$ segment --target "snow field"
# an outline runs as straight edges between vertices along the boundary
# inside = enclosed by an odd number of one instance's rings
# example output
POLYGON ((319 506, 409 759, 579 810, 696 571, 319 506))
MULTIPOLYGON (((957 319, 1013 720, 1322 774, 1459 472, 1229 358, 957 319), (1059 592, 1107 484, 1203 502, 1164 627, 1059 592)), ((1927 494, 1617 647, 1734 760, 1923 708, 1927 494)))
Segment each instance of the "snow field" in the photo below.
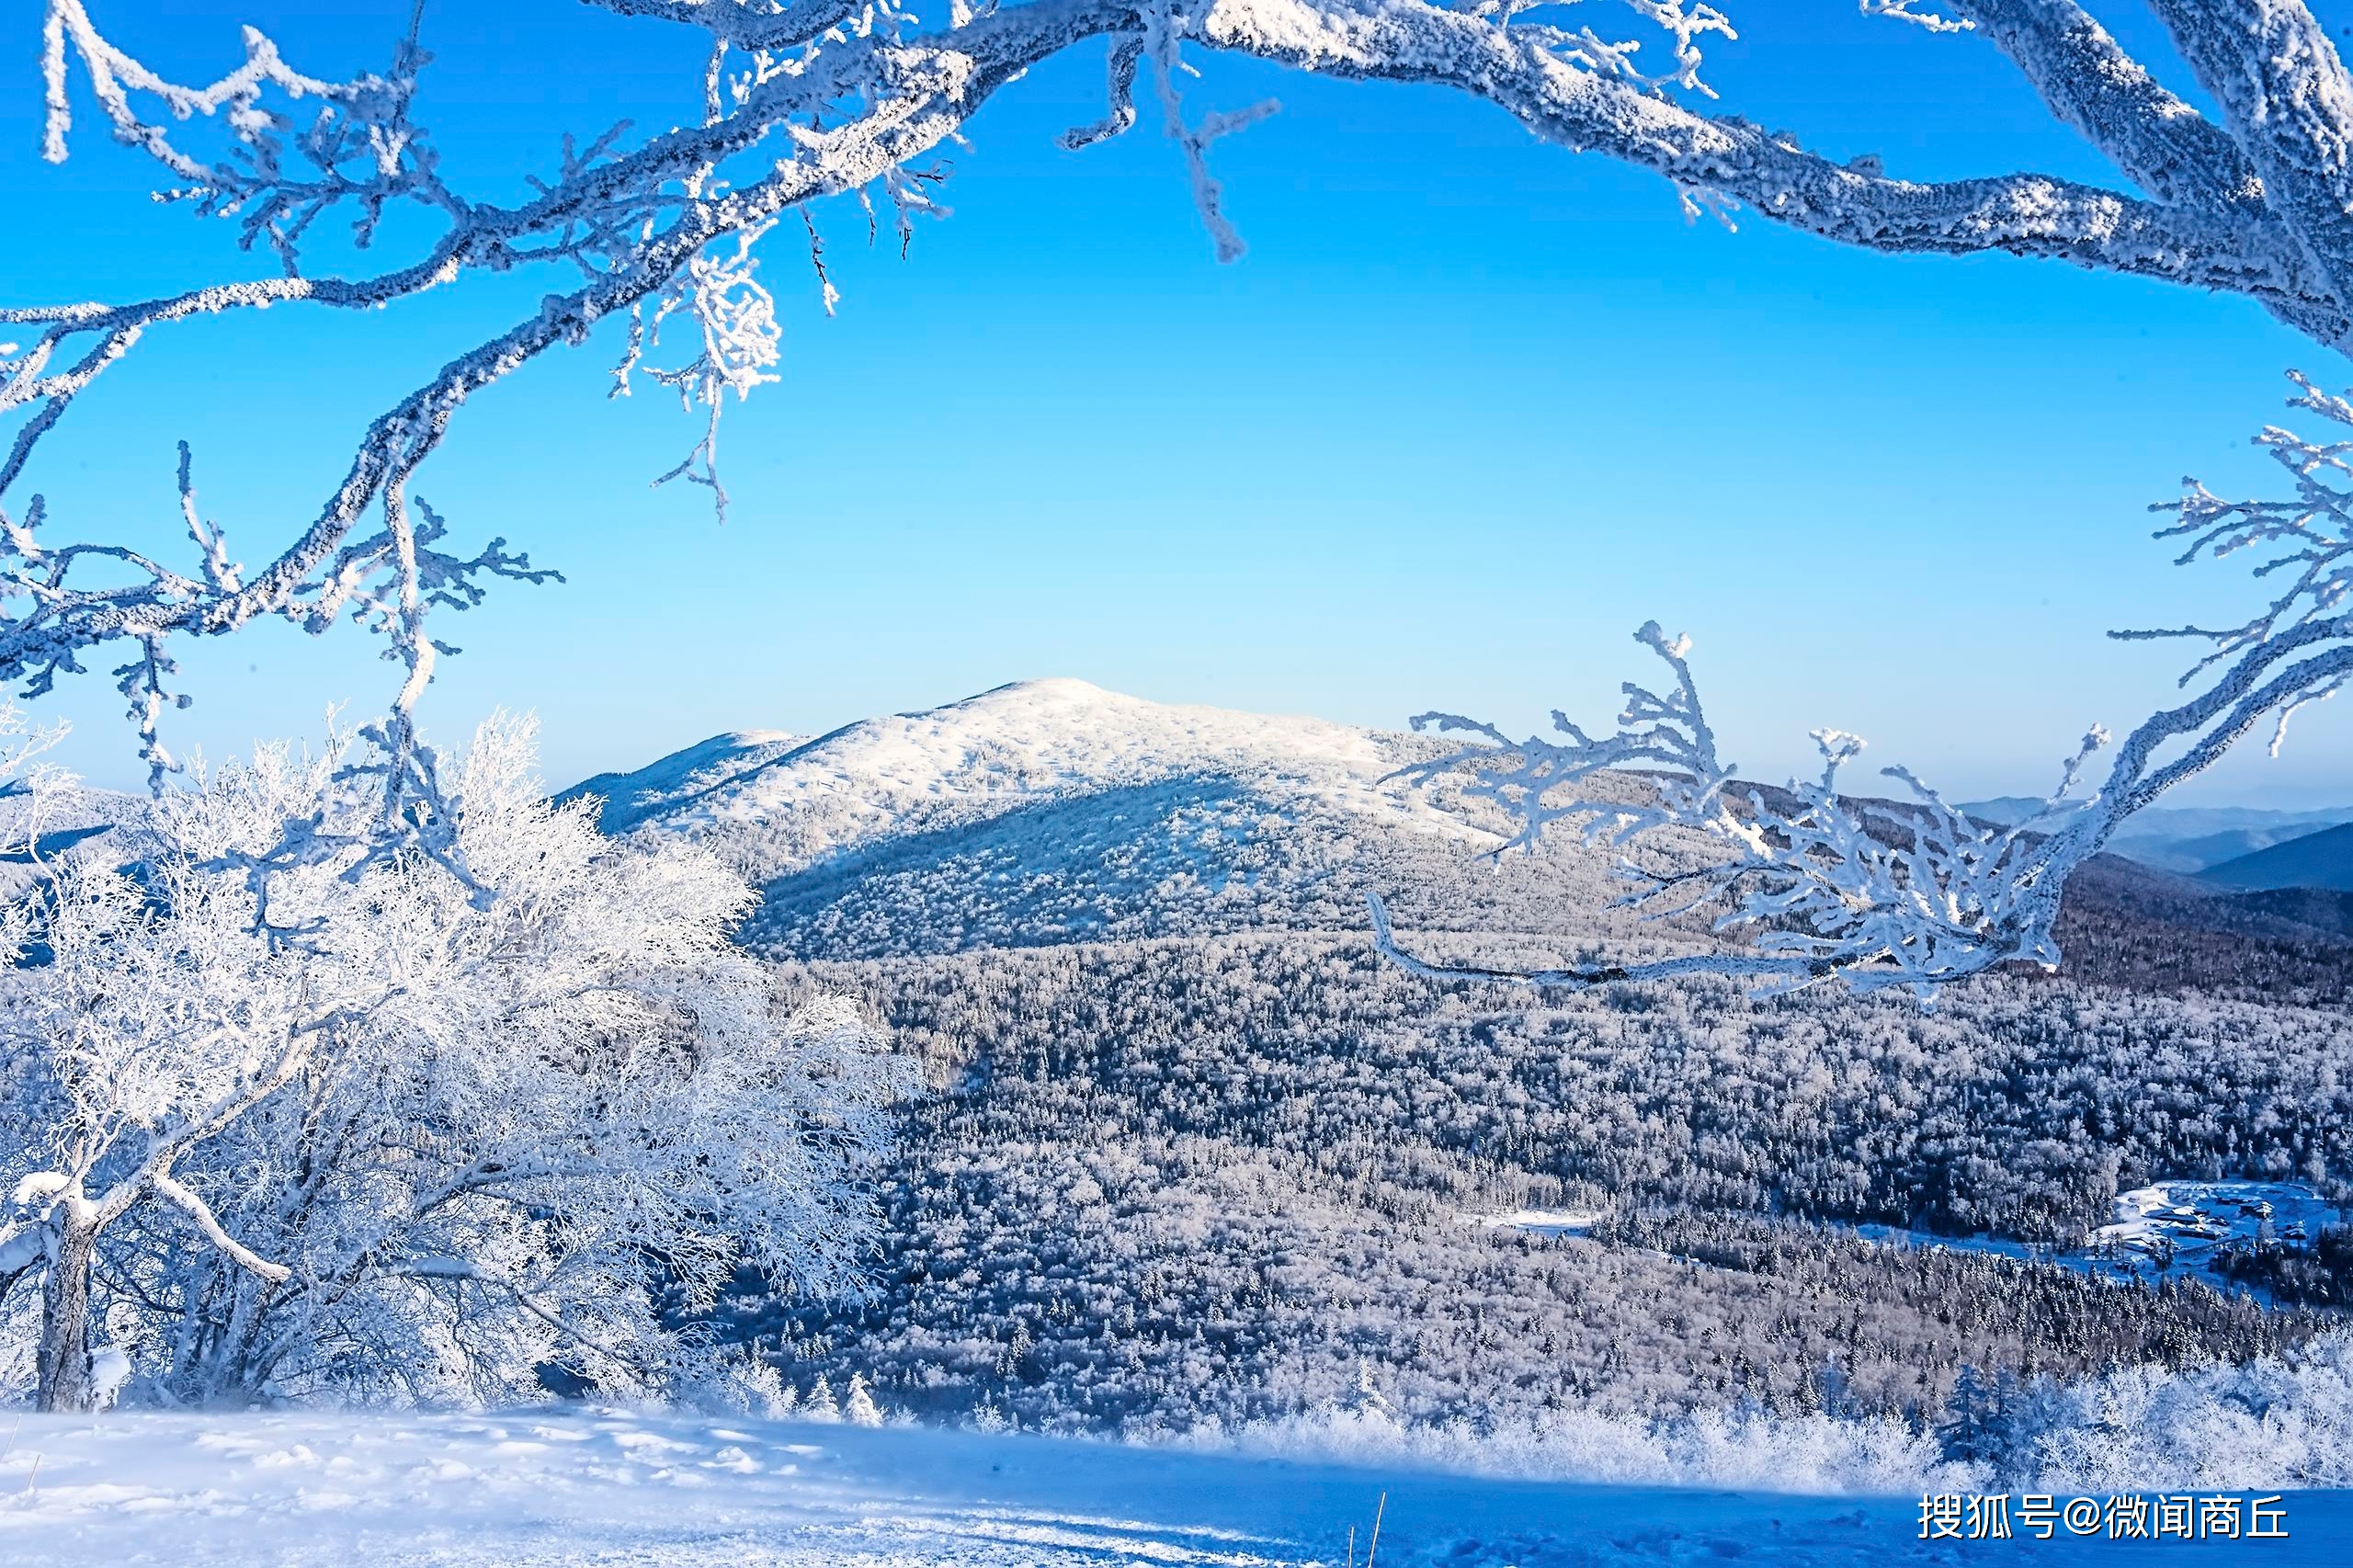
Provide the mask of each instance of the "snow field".
POLYGON ((1379 1562, 1392 1568, 1585 1568, 1740 1562, 1836 1568, 1875 1562, 2105 1562, 2158 1552, 2171 1562, 2353 1562, 2353 1494, 2290 1494, 2288 1542, 1920 1541, 1917 1495, 1828 1497, 1746 1491, 1588 1486, 1006 1435, 638 1414, 611 1408, 563 1406, 484 1415, 287 1414, 23 1418, 0 1461, 0 1561, 11 1564, 345 1564, 849 1565, 853 1568, 982 1564, 1045 1568, 1130 1563, 1177 1568, 1297 1568, 1343 1562, 1352 1528, 1359 1564, 1377 1506, 1382 1528, 1379 1562))

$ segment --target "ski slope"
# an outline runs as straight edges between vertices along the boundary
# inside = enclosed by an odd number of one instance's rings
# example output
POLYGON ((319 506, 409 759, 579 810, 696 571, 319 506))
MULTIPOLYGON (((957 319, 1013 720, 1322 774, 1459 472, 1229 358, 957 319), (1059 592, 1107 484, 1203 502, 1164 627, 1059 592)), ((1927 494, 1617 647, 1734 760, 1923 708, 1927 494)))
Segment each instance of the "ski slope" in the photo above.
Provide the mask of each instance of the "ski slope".
POLYGON ((1836 1568, 1876 1562, 2109 1562, 2153 1552, 2183 1563, 2353 1562, 2353 1493, 2290 1494, 2286 1541, 1919 1540, 1920 1499, 1574 1485, 1302 1463, 1014 1435, 674 1416, 577 1407, 482 1415, 301 1414, 24 1417, 0 1461, 0 1561, 12 1564, 625 1565, 669 1568, 949 1565, 1295 1568, 1346 1560, 1363 1563, 1377 1508, 1382 1568, 1553 1568, 1741 1562, 1836 1568))

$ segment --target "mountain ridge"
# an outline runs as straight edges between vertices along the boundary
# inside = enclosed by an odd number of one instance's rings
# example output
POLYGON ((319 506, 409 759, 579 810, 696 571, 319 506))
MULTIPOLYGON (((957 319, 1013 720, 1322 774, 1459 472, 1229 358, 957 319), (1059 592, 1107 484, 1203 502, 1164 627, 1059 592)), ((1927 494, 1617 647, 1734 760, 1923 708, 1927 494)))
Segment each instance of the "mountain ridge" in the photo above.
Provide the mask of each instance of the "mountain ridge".
MULTIPOLYGON (((2193 875, 2225 862, 2327 827, 2353 821, 2353 806, 2292 811, 2249 807, 2159 806, 2140 811, 2120 824, 2109 846, 2110 851, 2158 870, 2193 875)), ((2006 796, 1962 803, 1961 809, 1987 822, 2011 826, 2040 814, 2047 802, 2036 797, 2006 796)))
POLYGON ((2300 889, 2353 892, 2353 824, 2344 824, 2281 842, 2207 868, 2197 874, 2200 881, 2236 892, 2259 892, 2300 889))

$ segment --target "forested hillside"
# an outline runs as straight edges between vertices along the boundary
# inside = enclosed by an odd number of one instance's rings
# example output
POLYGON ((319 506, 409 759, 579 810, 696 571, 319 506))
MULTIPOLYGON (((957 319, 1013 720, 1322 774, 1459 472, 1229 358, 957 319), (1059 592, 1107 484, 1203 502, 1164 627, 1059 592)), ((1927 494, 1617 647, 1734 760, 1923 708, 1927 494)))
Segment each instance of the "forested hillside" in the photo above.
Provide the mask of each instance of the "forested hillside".
POLYGON ((2247 1352, 2308 1333, 2313 1323, 2186 1284, 2160 1292, 1960 1252, 1880 1248, 1801 1216, 2079 1243, 2120 1188, 2164 1176, 2238 1172, 2333 1180, 2353 1152, 2353 1089, 2339 1084, 2344 1033, 2327 1015, 2007 980, 1973 986, 1939 1015, 1842 998, 1755 1004, 1728 987, 1627 990, 1561 1001, 1402 978, 1352 938, 1288 937, 1128 943, 821 967, 795 976, 861 989, 925 1057, 940 1093, 907 1109, 877 1301, 866 1311, 741 1302, 745 1328, 784 1336, 793 1356, 858 1366, 917 1407, 994 1408, 1040 1425, 1263 1415, 1351 1395, 1362 1358, 1385 1395, 1422 1415, 1572 1402, 1637 1410, 1756 1396, 1801 1409, 1835 1392, 1875 1408, 1935 1407, 1963 1362, 2061 1372, 2247 1352), (1478 1223, 1481 1217, 1526 1209, 1596 1209, 1607 1217, 1586 1235, 1544 1238, 1478 1223))

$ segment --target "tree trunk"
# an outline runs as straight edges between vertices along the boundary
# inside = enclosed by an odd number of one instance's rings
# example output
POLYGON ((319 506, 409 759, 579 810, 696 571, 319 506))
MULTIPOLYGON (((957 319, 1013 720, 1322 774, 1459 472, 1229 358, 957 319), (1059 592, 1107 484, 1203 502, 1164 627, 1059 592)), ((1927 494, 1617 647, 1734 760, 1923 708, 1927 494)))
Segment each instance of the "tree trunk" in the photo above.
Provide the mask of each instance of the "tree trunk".
POLYGON ((38 1358, 37 1408, 42 1412, 83 1413, 92 1410, 97 1401, 88 1349, 89 1285, 97 1227, 73 1215, 62 1204, 58 1213, 58 1229, 44 1283, 43 1319, 38 1358))
POLYGON ((262 1340, 268 1323, 268 1310, 278 1290, 278 1284, 233 1270, 231 1277, 234 1301, 212 1385, 207 1392, 210 1400, 242 1406, 257 1402, 264 1371, 256 1363, 262 1340))

